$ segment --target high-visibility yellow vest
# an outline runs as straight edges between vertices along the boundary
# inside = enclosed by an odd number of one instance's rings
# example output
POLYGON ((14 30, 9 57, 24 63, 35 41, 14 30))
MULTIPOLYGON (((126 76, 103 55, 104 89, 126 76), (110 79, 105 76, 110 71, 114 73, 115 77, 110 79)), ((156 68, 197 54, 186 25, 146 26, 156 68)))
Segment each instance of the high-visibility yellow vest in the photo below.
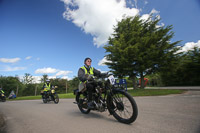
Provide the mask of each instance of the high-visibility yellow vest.
POLYGON ((4 94, 4 92, 5 91, 1 90, 0 91, 4 94))
MULTIPOLYGON (((90 73, 90 75, 94 75, 94 71, 93 73, 94 68, 92 67, 90 67, 89 75, 90 73)), ((88 74, 88 72, 86 68, 85 67, 86 66, 80 67, 85 70, 85 74, 88 74)))
MULTIPOLYGON (((94 71, 93 73, 94 68, 92 67, 90 67, 89 74, 86 68, 85 67, 85 66, 80 67, 85 71, 85 74, 94 75, 94 71)), ((80 83, 82 83, 81 81, 80 83)), ((85 82, 86 82, 86 81, 85 80, 85 82)))
POLYGON ((46 88, 45 86, 46 90, 43 91, 48 91, 52 88, 49 87, 51 87, 50 82, 48 87, 47 83, 45 83, 46 88))

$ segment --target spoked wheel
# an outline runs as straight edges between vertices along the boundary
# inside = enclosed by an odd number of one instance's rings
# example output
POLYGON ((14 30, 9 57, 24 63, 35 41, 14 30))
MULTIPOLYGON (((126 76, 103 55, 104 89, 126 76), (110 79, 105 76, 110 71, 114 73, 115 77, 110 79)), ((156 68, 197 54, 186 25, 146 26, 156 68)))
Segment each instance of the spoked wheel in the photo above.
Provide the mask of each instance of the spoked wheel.
POLYGON ((43 103, 47 103, 47 99, 45 95, 42 95, 42 97, 43 103))
POLYGON ((43 103, 47 103, 47 99, 45 97, 43 100, 43 103))
POLYGON ((129 124, 135 121, 137 117, 138 113, 137 105, 135 101, 132 96, 130 96, 127 92, 120 90, 118 90, 114 92, 113 95, 108 98, 108 108, 111 114, 120 122, 127 124, 129 124))
POLYGON ((2 99, 2 102, 6 102, 6 98, 4 96, 2 99))
POLYGON ((53 95, 54 99, 54 103, 57 104, 59 103, 59 98, 58 94, 55 94, 53 95))
POLYGON ((82 94, 84 93, 78 93, 76 96, 76 100, 78 104, 79 109, 82 113, 87 114, 90 112, 90 109, 87 108, 87 97, 82 94))

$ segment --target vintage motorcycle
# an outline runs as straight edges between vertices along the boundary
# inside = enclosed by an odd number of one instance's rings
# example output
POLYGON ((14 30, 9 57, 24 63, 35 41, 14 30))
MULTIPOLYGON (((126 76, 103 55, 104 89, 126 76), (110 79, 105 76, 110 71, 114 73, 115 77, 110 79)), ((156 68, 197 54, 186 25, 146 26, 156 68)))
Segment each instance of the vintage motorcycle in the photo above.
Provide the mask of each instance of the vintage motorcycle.
POLYGON ((4 93, 0 91, 0 101, 5 102, 6 101, 6 97, 4 93))
POLYGON ((77 104, 79 109, 82 113, 87 114, 92 110, 97 110, 95 111, 103 112, 107 110, 108 108, 109 113, 115 117, 118 121, 127 124, 129 124, 135 121, 137 117, 138 113, 138 110, 137 105, 135 101, 131 95, 126 92, 123 88, 119 88, 115 86, 115 79, 113 75, 109 75, 109 76, 103 78, 99 81, 94 81, 96 80, 86 82, 91 83, 95 82, 97 83, 97 87, 95 87, 92 98, 93 100, 94 106, 95 104, 94 109, 88 108, 87 104, 88 100, 88 92, 86 91, 79 91, 79 89, 74 90, 74 95, 76 95, 75 102, 73 103, 77 104))
POLYGON ((43 99, 43 103, 48 103, 46 102, 54 101, 55 104, 58 104, 59 102, 59 97, 55 90, 57 87, 56 85, 55 88, 53 87, 50 89, 52 90, 46 91, 46 88, 44 88, 44 91, 41 91, 42 99, 43 99))

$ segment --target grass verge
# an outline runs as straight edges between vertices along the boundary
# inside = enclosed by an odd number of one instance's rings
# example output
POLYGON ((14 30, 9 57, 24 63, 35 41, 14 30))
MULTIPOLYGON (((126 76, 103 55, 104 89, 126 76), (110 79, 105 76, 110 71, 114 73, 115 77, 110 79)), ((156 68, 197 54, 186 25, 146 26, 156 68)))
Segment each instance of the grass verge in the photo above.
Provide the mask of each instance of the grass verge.
POLYGON ((133 96, 157 96, 162 95, 177 94, 181 94, 181 93, 185 92, 185 90, 181 90, 173 89, 174 90, 170 89, 137 89, 135 90, 128 90, 129 93, 133 96))
MULTIPOLYGON (((168 89, 138 89, 134 90, 128 90, 128 93, 132 95, 133 96, 156 96, 163 95, 176 94, 180 94, 186 91, 184 90, 178 90, 172 89, 174 90, 168 89)), ((30 96, 18 97, 15 99, 12 100, 30 100, 41 99, 41 95, 36 95, 38 96, 30 96)), ((58 94, 60 99, 73 98, 74 98, 76 97, 72 94, 74 93, 69 93, 65 94, 58 94)))
MULTIPOLYGON (((40 95, 36 95, 38 96, 28 96, 18 97, 14 99, 8 99, 9 101, 16 100, 33 100, 40 99, 43 97, 40 95)), ((60 99, 69 98, 74 98, 76 97, 72 94, 74 93, 69 93, 65 94, 58 94, 60 99)))

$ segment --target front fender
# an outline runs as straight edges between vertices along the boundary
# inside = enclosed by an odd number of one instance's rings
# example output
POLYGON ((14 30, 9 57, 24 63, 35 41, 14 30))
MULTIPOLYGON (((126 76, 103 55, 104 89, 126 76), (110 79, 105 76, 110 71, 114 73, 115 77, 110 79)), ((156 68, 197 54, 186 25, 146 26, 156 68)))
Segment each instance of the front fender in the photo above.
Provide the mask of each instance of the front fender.
POLYGON ((112 88, 112 93, 116 94, 114 93, 118 92, 124 92, 126 91, 122 88, 114 88, 113 90, 112 88))

